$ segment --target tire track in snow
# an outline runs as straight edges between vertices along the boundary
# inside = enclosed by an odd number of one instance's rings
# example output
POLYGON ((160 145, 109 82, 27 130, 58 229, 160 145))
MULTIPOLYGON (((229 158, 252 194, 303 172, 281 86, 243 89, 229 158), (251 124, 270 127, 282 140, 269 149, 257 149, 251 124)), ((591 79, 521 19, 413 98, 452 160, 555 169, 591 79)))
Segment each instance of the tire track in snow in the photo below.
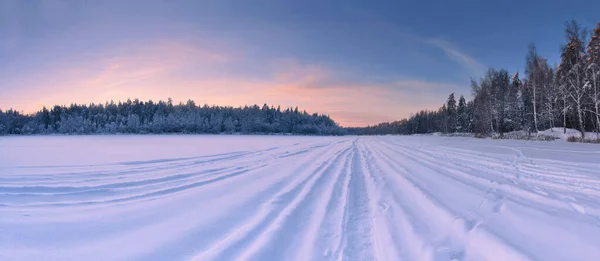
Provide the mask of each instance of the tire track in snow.
MULTIPOLYGON (((476 229, 478 225, 475 220, 471 220, 467 217, 453 211, 449 205, 444 204, 430 192, 424 189, 427 183, 419 182, 407 167, 410 166, 414 168, 419 166, 420 162, 416 161, 405 166, 400 165, 398 161, 393 160, 390 155, 381 151, 382 143, 377 144, 381 146, 375 146, 378 161, 384 161, 380 164, 388 167, 388 181, 395 183, 398 191, 395 195, 396 199, 400 203, 404 213, 413 225, 418 234, 425 235, 433 260, 478 260, 482 259, 489 260, 530 260, 517 250, 515 250, 494 235, 480 229, 476 229), (477 238, 477 242, 474 242, 473 238, 477 238)), ((404 159, 408 156, 408 152, 399 155, 398 159, 404 159)), ((415 171, 421 175, 427 175, 427 170, 415 171)))
POLYGON ((347 197, 342 221, 343 225, 343 232, 340 247, 335 251, 334 256, 336 260, 376 260, 373 254, 372 231, 372 221, 370 205, 370 199, 367 190, 363 165, 360 156, 361 152, 355 142, 352 147, 352 152, 351 172, 347 192, 347 197))
MULTIPOLYGON (((321 242, 317 235, 319 226, 326 213, 327 203, 332 197, 335 184, 343 174, 343 170, 349 163, 353 154, 353 150, 341 157, 334 159, 335 161, 322 170, 322 174, 315 182, 315 184, 306 195, 281 223, 277 229, 273 233, 268 242, 264 243, 262 247, 248 258, 241 259, 256 260, 311 260, 314 255, 314 242, 321 242), (283 248, 278 245, 282 243, 291 247, 283 248)), ((351 146, 356 142, 354 141, 351 146)))
POLYGON ((371 209, 378 209, 373 218, 374 229, 373 233, 374 249, 375 254, 378 260, 403 260, 407 261, 416 260, 432 260, 430 251, 427 251, 426 246, 422 237, 415 232, 413 225, 407 215, 403 210, 399 202, 394 196, 397 192, 386 181, 386 174, 379 165, 374 164, 375 159, 371 144, 365 142, 364 157, 368 173, 373 177, 368 189, 372 195, 371 202, 379 205, 371 209))
MULTIPOLYGON (((115 169, 108 169, 100 171, 57 173, 47 175, 20 173, 18 179, 11 179, 9 174, 4 174, 1 180, 2 190, 7 191, 13 189, 17 189, 30 192, 35 192, 40 189, 42 193, 56 191, 56 192, 87 189, 93 186, 106 186, 117 185, 126 182, 135 182, 147 179, 148 175, 160 174, 165 176, 169 176, 174 172, 179 172, 183 170, 198 168, 221 163, 234 162, 246 162, 261 161, 274 155, 284 156, 291 153, 296 153, 296 151, 289 152, 288 146, 284 147, 277 147, 251 152, 239 152, 209 155, 180 159, 171 159, 148 161, 138 161, 132 164, 128 164, 128 162, 113 164, 99 165, 94 165, 93 168, 104 167, 118 167, 115 169), (155 164, 156 161, 160 162, 165 161, 174 163, 170 164, 155 164), (42 186, 36 184, 36 179, 41 179, 42 186), (129 168, 131 165, 139 167, 133 169, 129 168), (19 185, 10 186, 11 182, 19 185), (73 186, 64 186, 71 183, 73 186), (59 180, 53 182, 54 178, 59 180), (61 184, 57 185, 52 186, 52 184, 61 184)), ((298 151, 303 152, 315 148, 320 148, 328 146, 331 142, 309 146, 308 148, 301 147, 298 151)), ((62 167, 55 167, 49 166, 46 170, 59 169, 62 167)))
MULTIPOLYGON (((204 164, 195 166, 191 172, 183 173, 161 172, 158 176, 150 172, 140 179, 122 180, 118 183, 96 184, 89 186, 65 187, 32 186, 6 187, 0 186, 0 206, 6 204, 2 202, 11 202, 14 207, 17 202, 24 206, 35 207, 46 207, 50 206, 61 207, 76 205, 90 205, 109 204, 125 202, 136 202, 140 200, 153 199, 201 186, 246 173, 266 166, 273 163, 272 158, 279 158, 290 153, 287 149, 281 153, 269 148, 272 153, 264 155, 263 151, 247 157, 242 161, 238 158, 229 158, 227 162, 219 160, 222 166, 216 166, 208 170, 204 164), (68 201, 74 197, 78 197, 79 201, 68 201)), ((300 148, 299 151, 304 152, 314 149, 325 148, 332 143, 325 143, 311 146, 307 148, 300 148)), ((216 164, 214 160, 209 164, 216 164)), ((108 177, 113 174, 107 173, 108 177)))
POLYGON ((331 194, 326 204, 326 211, 320 219, 317 236, 313 241, 308 243, 309 245, 304 247, 308 257, 310 257, 306 260, 315 260, 324 259, 332 260, 333 249, 338 249, 341 243, 340 240, 343 233, 343 227, 340 221, 343 219, 347 202, 346 197, 350 179, 350 167, 352 154, 351 152, 346 160, 340 174, 338 175, 331 191, 331 194))
POLYGON ((304 153, 312 149, 326 147, 335 142, 324 142, 310 143, 298 148, 298 144, 276 147, 255 151, 243 151, 183 158, 111 163, 102 165, 62 166, 47 166, 17 167, 12 170, 18 170, 45 171, 43 172, 25 172, 19 171, 18 175, 4 173, 0 179, 0 185, 4 191, 16 189, 31 192, 39 190, 43 193, 52 190, 59 192, 63 190, 79 190, 94 186, 113 185, 125 182, 132 182, 147 179, 149 175, 160 175, 164 177, 170 176, 173 172, 177 173, 189 169, 196 169, 220 163, 239 162, 263 161, 276 154, 280 157, 284 157, 289 154, 304 153), (55 171, 67 168, 70 172, 63 173, 55 171), (77 171, 71 171, 74 167, 77 171), (46 172, 51 173, 46 176, 46 172))
MULTIPOLYGON (((472 227, 470 234, 480 237, 482 231, 506 245, 505 249, 513 248, 531 258, 546 260, 554 258, 561 260, 569 257, 577 259, 592 256, 600 256, 600 252, 588 242, 581 241, 578 234, 586 230, 586 226, 592 225, 597 221, 592 218, 582 216, 572 212, 555 212, 535 204, 522 204, 529 194, 516 194, 521 196, 515 199, 511 193, 517 193, 521 190, 492 189, 496 184, 484 179, 476 184, 472 180, 482 179, 476 175, 461 171, 452 165, 453 161, 446 159, 429 160, 428 157, 409 145, 396 145, 395 149, 389 148, 389 143, 378 143, 379 147, 387 151, 380 156, 391 160, 390 155, 398 154, 394 164, 403 164, 406 168, 404 174, 414 185, 418 184, 427 195, 449 210, 455 216, 467 221, 468 227, 472 227), (550 255, 542 245, 548 246, 559 245, 564 241, 577 243, 582 248, 587 248, 586 252, 573 253, 565 249, 559 249, 550 255), (553 219, 551 223, 546 223, 547 219, 541 218, 537 220, 523 217, 546 215, 563 216, 562 219, 553 219), (535 237, 546 232, 553 231, 561 235, 560 239, 555 237, 535 237), (573 231, 562 231, 556 223, 560 227, 571 227, 573 231), (517 225, 509 224, 504 220, 513 220, 517 225), (510 204, 509 211, 504 210, 506 204, 510 204), (504 216, 504 219, 494 218, 494 215, 504 216), (532 240, 537 242, 536 246, 531 245, 532 240), (528 234, 523 231, 533 231, 528 234)), ((560 209, 568 210, 562 205, 549 201, 560 209)), ((490 246, 494 244, 482 244, 482 246, 490 246)))
POLYGON ((305 178, 296 184, 290 184, 283 190, 272 198, 271 201, 261 206, 261 211, 238 229, 235 233, 230 234, 226 237, 191 258, 191 260, 248 260, 270 242, 272 236, 280 227, 283 222, 288 218, 290 214, 306 197, 315 185, 318 179, 325 175, 327 168, 334 164, 339 164, 339 160, 350 151, 350 147, 337 151, 329 160, 323 162, 319 162, 317 167, 313 169, 309 168, 304 171, 305 178))
MULTIPOLYGON (((187 234, 193 234, 195 227, 205 227, 205 224, 194 222, 194 214, 202 219, 206 216, 199 212, 188 212, 194 208, 179 210, 177 215, 172 211, 167 211, 168 215, 160 215, 164 220, 148 220, 146 225, 142 222, 137 222, 134 230, 114 231, 113 236, 109 234, 91 242, 77 242, 64 250, 73 254, 81 253, 80 260, 90 256, 106 257, 111 255, 99 253, 93 254, 96 245, 112 246, 117 249, 124 245, 135 245, 137 240, 144 237, 143 235, 163 230, 160 237, 150 238, 143 240, 148 247, 145 251, 162 250, 147 256, 139 249, 125 249, 120 251, 119 259, 126 260, 160 260, 171 259, 175 256, 183 256, 177 253, 186 253, 181 249, 175 252, 171 252, 168 247, 164 249, 159 244, 164 244, 187 234), (174 228, 168 228, 174 224, 174 228), (155 247, 150 247, 153 243, 155 247)), ((284 169, 291 172, 281 172, 272 167, 266 173, 264 168, 250 176, 242 175, 238 183, 245 186, 243 197, 238 199, 238 204, 228 203, 234 201, 237 194, 226 191, 220 191, 221 196, 214 194, 209 198, 202 196, 201 198, 224 203, 229 209, 223 213, 231 213, 238 219, 232 221, 230 217, 215 219, 216 224, 228 223, 237 228, 235 222, 245 222, 247 217, 236 215, 236 210, 230 207, 241 206, 238 210, 254 206, 259 198, 269 199, 277 190, 281 191, 283 185, 291 185, 295 183, 289 179, 296 180, 304 175, 290 175, 294 174, 300 174, 302 170, 311 170, 313 166, 307 166, 306 162, 326 162, 340 148, 334 146, 326 147, 322 146, 314 150, 300 161, 293 164, 299 165, 297 169, 284 169), (266 184, 272 184, 265 190, 258 189, 265 186, 265 177, 271 180, 266 184), (229 193, 228 199, 222 197, 229 193)), ((195 200, 193 195, 206 189, 195 188, 186 193, 179 195, 175 202, 181 205, 186 201, 193 204, 195 200)), ((274 160, 273 164, 278 163, 286 167, 293 166, 286 163, 295 161, 294 156, 280 160, 274 160)), ((165 246, 189 246, 194 240, 188 241, 184 239, 180 244, 169 244, 165 246)), ((219 193, 220 182, 209 184, 219 193)), ((188 250, 201 247, 201 239, 199 244, 188 250)), ((211 233, 210 229, 200 231, 200 233, 207 232, 211 233)), ((117 259, 116 255, 108 259, 117 259)), ((228 185, 224 188, 235 188, 228 185)), ((276 158, 276 154, 269 157, 276 158)), ((96 237, 104 235, 99 233, 96 237)), ((208 216, 216 214, 213 212, 208 216)), ((220 214, 221 210, 215 213, 220 214)), ((200 234, 200 238, 205 237, 200 234)))
MULTIPOLYGON (((153 190, 144 189, 140 193, 128 194, 132 191, 126 191, 124 195, 120 195, 121 193, 112 193, 113 191, 99 189, 95 191, 88 191, 88 193, 73 193, 64 197, 60 195, 51 195, 54 199, 58 199, 59 201, 53 201, 45 202, 49 197, 38 197, 42 200, 33 201, 36 203, 27 203, 23 206, 30 207, 66 207, 82 205, 103 205, 128 202, 133 203, 146 200, 153 200, 203 186, 241 175, 264 167, 268 165, 266 164, 250 168, 234 168, 232 172, 224 172, 216 177, 197 181, 193 181, 185 184, 165 187, 159 187, 153 190), (86 194, 94 198, 83 201, 60 201, 62 198, 68 199, 73 196, 85 198, 86 194), (119 195, 116 197, 106 197, 110 195, 119 195)), ((8 202, 7 195, 0 195, 0 206, 8 206, 4 202, 8 202)))
POLYGON ((257 208, 257 204, 267 205, 273 203, 273 195, 280 195, 289 192, 290 184, 301 184, 306 181, 306 175, 289 175, 289 173, 299 174, 306 173, 314 167, 307 166, 306 162, 323 162, 339 149, 334 146, 312 148, 312 153, 304 155, 298 153, 293 157, 285 157, 268 170, 263 170, 261 175, 258 179, 241 182, 241 189, 235 193, 224 192, 220 197, 214 198, 216 206, 223 205, 227 208, 217 211, 214 219, 202 222, 204 224, 196 224, 196 228, 189 229, 166 247, 156 249, 138 260, 163 260, 176 258, 181 259, 188 258, 196 254, 208 251, 216 245, 236 236, 240 236, 244 229, 249 229, 248 222, 248 217, 257 217, 264 214, 264 209, 257 208), (280 173, 281 166, 287 166, 286 173, 280 173), (240 199, 238 192, 245 196, 240 199), (208 237, 205 235, 213 235, 208 237))
POLYGON ((45 178, 43 169, 23 168, 0 178, 0 203, 7 202, 0 207, 0 259, 15 260, 360 260, 421 260, 425 261, 460 260, 598 260, 600 256, 599 244, 600 219, 595 211, 598 204, 598 164, 582 164, 520 156, 503 142, 491 142, 433 137, 354 137, 340 141, 327 140, 272 148, 256 154, 225 154, 202 158, 179 158, 133 162, 111 166, 59 168, 48 170, 62 172, 54 178, 45 178), (37 206, 16 201, 19 196, 54 197, 53 202, 33 199, 29 203, 42 203, 37 206), (466 146, 477 142, 475 149, 458 149, 450 146, 466 146), (479 152, 478 148, 488 149, 493 152, 479 152), (103 200, 108 203, 83 204, 103 200), (51 203, 65 203, 59 207, 51 203))
MULTIPOLYGON (((505 200, 509 200, 514 203, 552 215, 560 215, 567 219, 581 219, 580 212, 572 213, 573 201, 562 201, 555 197, 549 197, 549 193, 543 193, 518 182, 514 181, 514 175, 505 175, 511 170, 499 171, 488 167, 476 168, 482 164, 475 161, 471 161, 463 163, 464 159, 445 158, 443 157, 438 158, 430 156, 428 153, 412 148, 408 149, 402 146, 391 144, 404 153, 403 159, 409 159, 413 161, 419 162, 431 170, 425 172, 431 175, 442 174, 443 179, 451 179, 460 183, 471 189, 475 189, 491 195, 488 199, 492 201, 505 200), (498 182, 500 178, 504 182, 498 182), (492 176, 488 173, 494 173, 492 176)), ((596 217, 600 216, 600 211, 598 208, 598 203, 587 205, 590 214, 596 213, 596 217)), ((577 196, 577 193, 570 193, 568 197, 577 196)))
MULTIPOLYGON (((506 147, 506 148, 517 152, 517 157, 513 159, 510 165, 506 159, 488 156, 481 156, 455 149, 443 148, 431 151, 420 150, 445 161, 454 164, 461 169, 465 168, 493 173, 499 178, 504 177, 507 181, 514 182, 514 176, 511 180, 505 172, 515 172, 519 183, 529 185, 533 188, 537 186, 543 185, 542 190, 555 192, 557 189, 570 194, 576 193, 582 196, 591 196, 588 192, 597 192, 592 194, 598 197, 600 190, 600 180, 584 174, 595 168, 595 166, 582 166, 578 163, 562 162, 525 158, 519 150, 514 148, 506 147), (465 158, 471 159, 465 163, 465 158), (581 190, 585 190, 588 194, 582 192, 581 190)), ((597 177, 600 173, 600 171, 593 175, 597 177)))

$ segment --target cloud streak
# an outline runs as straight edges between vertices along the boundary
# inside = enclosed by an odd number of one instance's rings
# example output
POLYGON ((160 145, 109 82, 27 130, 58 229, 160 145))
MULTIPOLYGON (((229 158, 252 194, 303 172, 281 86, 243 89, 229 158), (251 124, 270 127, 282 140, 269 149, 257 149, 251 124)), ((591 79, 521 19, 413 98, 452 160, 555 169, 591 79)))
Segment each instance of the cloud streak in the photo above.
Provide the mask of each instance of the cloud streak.
POLYGON ((488 67, 482 64, 472 57, 456 48, 450 43, 442 39, 438 38, 430 39, 423 40, 423 42, 429 44, 442 50, 448 57, 456 62, 468 70, 471 76, 478 76, 483 74, 488 67))

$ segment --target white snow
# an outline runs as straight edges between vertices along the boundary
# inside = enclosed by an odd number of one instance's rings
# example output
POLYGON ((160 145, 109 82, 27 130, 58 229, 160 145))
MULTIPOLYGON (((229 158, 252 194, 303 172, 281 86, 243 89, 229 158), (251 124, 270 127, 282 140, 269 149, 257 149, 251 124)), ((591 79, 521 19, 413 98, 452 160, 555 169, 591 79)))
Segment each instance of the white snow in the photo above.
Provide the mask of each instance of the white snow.
POLYGON ((480 139, 432 136, 331 137, 257 136, 182 136, 94 136, 0 137, 0 260, 409 260, 600 260, 600 146, 593 144, 480 139))
MULTIPOLYGON (((581 138, 581 133, 579 130, 568 128, 567 129, 556 127, 534 133, 529 133, 523 130, 515 131, 504 134, 504 137, 510 139, 526 139, 530 138, 533 139, 537 138, 541 140, 547 137, 553 137, 558 140, 567 141, 571 137, 581 138)), ((600 139, 600 133, 590 132, 585 132, 585 140, 593 140, 600 139)), ((474 134, 469 134, 472 136, 474 134)))
MULTIPOLYGON (((574 137, 581 138, 581 133, 579 130, 567 128, 566 129, 562 128, 551 128, 551 129, 540 131, 540 134, 557 137, 557 138, 562 140, 566 140, 570 137, 574 137)), ((593 132, 585 132, 586 141, 587 140, 592 140, 600 138, 600 137, 599 133, 593 132)))

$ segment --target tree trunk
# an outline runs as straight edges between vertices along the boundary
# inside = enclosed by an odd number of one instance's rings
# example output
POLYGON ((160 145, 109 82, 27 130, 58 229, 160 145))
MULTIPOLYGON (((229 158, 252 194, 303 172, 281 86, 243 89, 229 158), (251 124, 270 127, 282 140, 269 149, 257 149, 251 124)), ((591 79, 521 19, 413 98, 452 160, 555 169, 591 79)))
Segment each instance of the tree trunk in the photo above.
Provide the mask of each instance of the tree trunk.
POLYGON ((599 103, 600 102, 596 101, 595 106, 596 122, 596 126, 597 134, 600 135, 600 122, 599 107, 599 103))
POLYGON ((495 132, 494 129, 494 123, 493 110, 490 110, 490 123, 491 133, 493 134, 495 132))
POLYGON ((448 133, 448 118, 450 117, 446 117, 445 122, 445 133, 448 133))
POLYGON ((583 115, 581 107, 581 103, 579 102, 578 101, 577 106, 578 116, 579 124, 581 135, 581 139, 584 140, 585 138, 585 132, 583 120, 583 115))
POLYGON ((566 97, 563 90, 563 111, 562 109, 563 115, 563 134, 566 134, 566 118, 567 108, 566 97))
POLYGON ((566 134, 566 105, 563 110, 563 133, 566 134))
POLYGON ((538 126, 537 115, 537 109, 536 94, 536 90, 535 81, 533 81, 533 86, 532 84, 533 90, 533 105, 534 121, 534 125, 536 133, 539 132, 538 126))
POLYGON ((599 111, 600 97, 598 91, 599 86, 598 85, 600 84, 597 80, 595 76, 594 78, 595 86, 594 91, 595 107, 596 119, 596 123, 597 135, 600 139, 600 118, 599 111))

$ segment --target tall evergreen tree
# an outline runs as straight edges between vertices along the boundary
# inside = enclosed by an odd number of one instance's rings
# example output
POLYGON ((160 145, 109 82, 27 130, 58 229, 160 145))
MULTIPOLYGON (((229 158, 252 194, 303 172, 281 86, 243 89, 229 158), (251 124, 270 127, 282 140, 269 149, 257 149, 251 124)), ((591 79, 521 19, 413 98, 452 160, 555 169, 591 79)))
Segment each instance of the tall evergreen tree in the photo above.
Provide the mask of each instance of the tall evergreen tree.
POLYGON ((458 105, 457 108, 457 116, 458 120, 457 129, 460 132, 468 132, 468 115, 467 106, 465 98, 461 95, 459 99, 458 105))
POLYGON ((492 106, 493 110, 493 119, 496 126, 495 130, 502 134, 507 130, 506 122, 507 112, 507 102, 510 84, 509 76, 507 71, 502 69, 497 71, 492 69, 491 89, 491 93, 493 102, 492 106))
POLYGON ((473 80, 471 84, 473 96, 474 114, 473 113, 474 121, 474 131, 484 134, 494 133, 493 114, 494 116, 493 107, 493 98, 491 90, 491 82, 493 77, 494 71, 490 69, 481 80, 479 84, 473 80))
POLYGON ((509 88, 506 98, 506 106, 507 122, 506 124, 508 131, 512 131, 522 129, 521 114, 522 116, 523 105, 521 101, 522 83, 519 77, 518 71, 512 76, 509 88))
POLYGON ((454 93, 451 93, 448 98, 446 104, 446 120, 447 132, 454 132, 456 131, 457 115, 457 110, 455 97, 454 93))
POLYGON ((45 128, 48 128, 52 122, 51 121, 50 114, 46 107, 44 106, 42 110, 42 120, 45 128))

